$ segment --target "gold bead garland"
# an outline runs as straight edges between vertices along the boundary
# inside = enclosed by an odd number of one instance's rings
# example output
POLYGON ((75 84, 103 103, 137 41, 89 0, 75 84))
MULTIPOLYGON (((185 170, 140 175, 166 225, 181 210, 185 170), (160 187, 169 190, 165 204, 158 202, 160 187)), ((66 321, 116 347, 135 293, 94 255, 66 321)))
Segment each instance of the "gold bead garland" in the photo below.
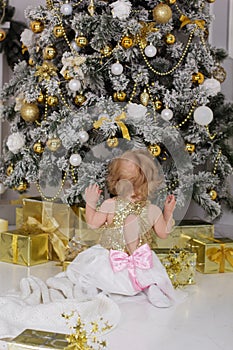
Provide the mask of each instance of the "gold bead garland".
POLYGON ((215 133, 212 135, 210 134, 209 127, 207 124, 205 127, 207 132, 210 139, 212 140, 218 135, 215 133))
POLYGON ((220 159, 222 154, 222 150, 219 150, 215 160, 213 170, 213 174, 216 175, 217 169, 219 162, 220 159))
POLYGON ((198 102, 194 101, 190 110, 187 116, 182 122, 177 125, 171 126, 174 128, 178 129, 178 128, 183 126, 191 117, 193 113, 197 103, 198 102))
POLYGON ((74 171, 74 166, 71 165, 70 169, 70 173, 74 184, 78 183, 77 182, 77 181, 74 171))
POLYGON ((62 177, 62 182, 60 187, 55 196, 51 197, 51 198, 44 195, 44 194, 41 189, 39 182, 38 180, 36 183, 36 185, 37 189, 41 196, 45 201, 52 202, 56 200, 61 192, 63 188, 67 175, 67 174, 65 171, 63 178, 62 177))

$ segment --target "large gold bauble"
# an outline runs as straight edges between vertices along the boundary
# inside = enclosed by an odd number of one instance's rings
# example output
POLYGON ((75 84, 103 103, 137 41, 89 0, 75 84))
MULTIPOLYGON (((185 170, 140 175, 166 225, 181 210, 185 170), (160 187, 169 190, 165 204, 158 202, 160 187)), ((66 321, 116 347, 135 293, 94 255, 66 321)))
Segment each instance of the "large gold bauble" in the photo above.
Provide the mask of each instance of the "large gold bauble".
POLYGON ((106 57, 110 56, 112 52, 112 46, 111 45, 107 45, 102 49, 100 50, 101 54, 105 56, 106 57))
POLYGON ((1 27, 0 30, 0 42, 4 41, 6 37, 7 34, 6 33, 1 27))
POLYGON ((49 46, 45 48, 43 52, 43 58, 47 60, 52 60, 54 57, 55 59, 55 57, 57 53, 56 49, 52 46, 49 46))
POLYGON ((123 91, 116 91, 118 92, 114 92, 113 97, 114 101, 117 102, 123 102, 125 101, 127 96, 125 92, 123 91))
POLYGON ((192 82, 195 83, 199 84, 203 84, 205 78, 203 74, 200 72, 198 72, 192 75, 192 82))
POLYGON ((17 191, 22 192, 26 191, 28 187, 28 185, 27 181, 23 180, 21 181, 20 181, 19 185, 15 188, 17 191))
POLYGON ((60 38, 64 36, 63 35, 64 31, 62 26, 55 26, 53 29, 53 33, 56 38, 60 38))
POLYGON ((82 48, 86 46, 88 43, 88 41, 86 37, 84 36, 79 36, 75 38, 75 41, 78 46, 82 48))
POLYGON ((53 152, 57 151, 60 148, 61 144, 61 140, 58 138, 53 138, 49 139, 46 143, 47 147, 53 152))
POLYGON ((209 191, 210 198, 213 200, 215 200, 217 197, 218 196, 217 191, 216 191, 212 189, 212 190, 209 191))
POLYGON ((24 103, 22 106, 20 111, 22 119, 23 119, 27 122, 32 122, 36 121, 39 117, 40 116, 40 112, 38 107, 37 104, 33 103, 24 103))
POLYGON ((47 101, 48 105, 52 107, 54 107, 58 104, 59 100, 57 96, 48 96, 47 101))
POLYGON ((166 0, 166 1, 168 5, 172 5, 176 3, 176 0, 166 0))
POLYGON ((42 154, 44 152, 44 148, 41 143, 40 141, 38 142, 37 142, 33 145, 33 149, 35 153, 40 154, 42 154))
POLYGON ((161 101, 157 99, 154 101, 155 110, 156 108, 157 111, 161 110, 163 105, 161 101))
POLYGON ((6 170, 7 177, 8 176, 9 176, 13 173, 14 169, 12 165, 9 165, 6 170))
POLYGON ((29 58, 28 63, 30 66, 35 66, 35 62, 33 58, 29 58))
POLYGON ((153 157, 158 157, 160 155, 161 151, 161 147, 159 145, 155 144, 154 145, 150 145, 149 144, 148 149, 150 153, 153 157))
POLYGON ((30 22, 30 26, 31 30, 35 33, 41 33, 44 29, 44 23, 39 20, 35 20, 35 21, 30 22))
POLYGON ((186 152, 187 150, 190 154, 194 152, 195 150, 195 144, 187 143, 185 146, 186 152))
POLYGON ((150 97, 146 89, 144 89, 144 90, 140 95, 140 101, 142 105, 147 106, 149 102, 150 97))
POLYGON ((130 36, 124 36, 121 41, 121 46, 126 49, 131 48, 133 45, 133 38, 130 36))
POLYGON ((39 95, 37 98, 37 102, 41 104, 45 102, 45 97, 41 91, 39 95))
POLYGON ((164 24, 168 23, 168 22, 172 17, 172 12, 171 7, 165 4, 159 3, 153 10, 153 18, 156 22, 156 23, 160 24, 164 24))
POLYGON ((84 105, 83 104, 86 100, 87 99, 86 96, 83 95, 83 94, 79 94, 75 96, 74 101, 76 105, 80 107, 80 106, 84 105))
POLYGON ((119 143, 119 141, 117 137, 112 137, 108 139, 107 140, 106 142, 108 147, 113 148, 117 147, 119 143))
POLYGON ((170 33, 168 33, 165 37, 164 39, 167 44, 170 45, 174 44, 176 42, 176 38, 175 35, 174 35, 170 33))

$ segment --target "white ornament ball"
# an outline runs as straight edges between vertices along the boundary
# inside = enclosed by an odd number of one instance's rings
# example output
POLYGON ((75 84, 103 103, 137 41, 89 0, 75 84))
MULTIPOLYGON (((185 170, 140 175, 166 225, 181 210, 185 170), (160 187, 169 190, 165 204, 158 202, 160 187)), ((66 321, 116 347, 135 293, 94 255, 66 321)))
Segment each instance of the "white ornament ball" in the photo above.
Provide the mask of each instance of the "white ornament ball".
POLYGON ((79 52, 81 50, 81 46, 80 48, 74 40, 72 41, 71 42, 71 47, 77 52, 79 52))
POLYGON ((150 57, 154 57, 156 55, 157 51, 156 47, 153 45, 151 44, 147 46, 146 47, 144 51, 146 56, 152 58, 150 57))
POLYGON ((216 79, 212 78, 210 79, 206 79, 203 84, 202 86, 206 89, 206 91, 209 96, 213 96, 217 95, 217 93, 221 91, 221 85, 219 81, 216 79))
POLYGON ((77 79, 71 79, 69 82, 68 87, 69 85, 70 90, 75 91, 75 92, 80 90, 81 88, 81 82, 77 79))
POLYGON ((122 74, 123 70, 123 66, 119 63, 117 62, 113 64, 112 63, 111 70, 112 74, 117 75, 118 75, 122 74))
POLYGON ((69 4, 63 4, 60 8, 61 13, 66 16, 68 16, 72 14, 72 6, 69 4))
POLYGON ((167 108, 166 108, 162 110, 161 115, 162 119, 165 119, 163 120, 168 121, 172 119, 173 115, 173 111, 171 109, 167 108))
POLYGON ((89 137, 89 135, 86 131, 82 130, 83 131, 78 132, 78 137, 80 141, 80 142, 84 143, 88 141, 89 137))
POLYGON ((3 194, 6 190, 6 189, 3 183, 0 183, 0 194, 3 194))
POLYGON ((209 107, 205 106, 201 106, 197 108, 196 109, 194 112, 194 119, 197 124, 204 126, 208 125, 213 119, 213 113, 211 109, 209 107))
POLYGON ((76 153, 77 154, 72 154, 70 157, 69 161, 72 166, 79 166, 81 164, 82 160, 81 156, 80 155, 76 153))

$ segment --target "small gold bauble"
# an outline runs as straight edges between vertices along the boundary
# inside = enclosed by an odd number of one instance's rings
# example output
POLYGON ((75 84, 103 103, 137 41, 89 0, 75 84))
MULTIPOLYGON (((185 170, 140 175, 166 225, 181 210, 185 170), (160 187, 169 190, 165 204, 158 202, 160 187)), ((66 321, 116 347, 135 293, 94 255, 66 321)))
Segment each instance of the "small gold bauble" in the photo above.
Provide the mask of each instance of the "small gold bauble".
POLYGON ((69 70, 67 69, 63 72, 63 76, 65 80, 71 80, 72 79, 72 75, 71 77, 69 70))
POLYGON ((168 5, 172 5, 176 3, 176 0, 166 0, 166 1, 168 5))
POLYGON ((6 37, 6 33, 1 27, 0 29, 0 42, 4 41, 6 37))
POLYGON ((216 1, 214 0, 207 0, 208 3, 214 3, 216 1))
POLYGON ((48 96, 47 101, 48 105, 52 107, 56 106, 58 104, 59 100, 57 96, 48 96))
POLYGON ((161 110, 162 106, 163 106, 161 101, 157 99, 157 100, 154 101, 154 105, 156 110, 158 111, 161 110))
POLYGON ((148 149, 152 156, 154 157, 158 157, 160 155, 161 151, 161 147, 159 145, 156 144, 148 146, 148 149))
POLYGON ((40 112, 38 107, 37 104, 33 103, 24 103, 22 106, 20 111, 22 119, 23 119, 27 122, 33 122, 39 118, 40 112))
POLYGON ((111 55, 112 51, 112 46, 108 45, 107 45, 102 49, 100 50, 101 54, 107 57, 111 55))
POLYGON ((57 53, 56 49, 52 46, 49 46, 45 48, 43 54, 43 58, 47 60, 51 60, 51 59, 55 58, 55 57, 57 53))
POLYGON ((174 35, 170 33, 168 33, 165 37, 165 42, 169 45, 171 45, 175 43, 176 41, 176 39, 174 35))
POLYGON ((64 31, 62 26, 55 26, 53 29, 53 33, 56 38, 60 38, 64 36, 63 35, 64 31))
POLYGON ((44 23, 39 20, 34 20, 36 21, 32 21, 30 24, 30 27, 33 32, 36 33, 41 33, 43 31, 44 27, 44 23))
POLYGON ((41 143, 40 141, 38 142, 37 142, 33 145, 33 149, 35 153, 40 154, 42 154, 44 152, 44 148, 41 143))
POLYGON ((23 180, 21 181, 20 181, 19 185, 15 188, 17 191, 22 192, 26 191, 28 187, 28 185, 27 181, 23 180))
POLYGON ((7 177, 8 176, 9 176, 13 173, 14 169, 12 165, 9 165, 6 170, 7 177))
POLYGON ((156 23, 160 24, 164 24, 168 23, 168 22, 172 17, 172 12, 171 7, 165 4, 159 3, 153 10, 153 18, 156 22, 156 23))
POLYGON ((192 82, 195 83, 199 84, 203 84, 204 80, 205 79, 203 74, 200 72, 198 72, 192 75, 192 82))
POLYGON ((29 58, 28 63, 30 66, 34 66, 35 64, 35 62, 33 58, 29 58))
POLYGON ((42 93, 41 91, 39 95, 37 98, 37 102, 41 104, 45 102, 45 97, 42 93))
POLYGON ((22 50, 21 51, 23 55, 28 51, 27 45, 26 47, 23 43, 22 46, 22 50))
POLYGON ((210 198, 213 200, 215 200, 217 197, 217 192, 216 191, 212 189, 212 190, 209 191, 210 198))
POLYGON ((127 96, 125 92, 123 91, 116 91, 118 92, 114 92, 113 97, 114 101, 117 102, 123 102, 125 101, 127 96))
POLYGON ((114 148, 118 146, 119 142, 117 137, 114 137, 107 139, 106 144, 107 142, 107 146, 111 148, 114 148))
POLYGON ((221 66, 218 66, 213 72, 213 74, 212 72, 213 78, 214 78, 220 82, 221 83, 223 83, 225 81, 226 77, 226 73, 225 69, 221 66))
POLYGON ((133 38, 130 36, 124 36, 121 41, 121 46, 126 49, 131 48, 133 45, 133 38))
POLYGON ((80 47, 82 48, 85 47, 88 43, 88 41, 86 37, 84 36, 78 36, 80 37, 76 37, 75 40, 76 44, 80 47))
POLYGON ((190 154, 194 152, 195 150, 195 145, 190 143, 187 143, 185 146, 186 152, 187 150, 190 154))
POLYGON ((140 101, 142 105, 146 106, 148 105, 150 96, 149 95, 146 89, 144 89, 144 90, 140 95, 140 101))
POLYGON ((57 151, 60 148, 61 144, 61 140, 58 138, 53 138, 49 139, 46 143, 47 147, 53 152, 57 151))
POLYGON ((85 102, 87 98, 82 94, 79 94, 75 96, 74 101, 77 106, 82 106, 84 102, 85 102))

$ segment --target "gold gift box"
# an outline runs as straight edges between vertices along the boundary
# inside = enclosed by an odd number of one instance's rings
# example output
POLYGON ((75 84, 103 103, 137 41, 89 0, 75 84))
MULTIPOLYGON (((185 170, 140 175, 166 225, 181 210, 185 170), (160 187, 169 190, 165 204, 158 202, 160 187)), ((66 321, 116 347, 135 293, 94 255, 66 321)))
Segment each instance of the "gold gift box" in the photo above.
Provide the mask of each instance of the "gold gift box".
POLYGON ((216 239, 209 237, 203 237, 199 239, 191 239, 187 242, 187 246, 194 252, 196 252, 197 256, 197 262, 196 269, 200 272, 208 274, 214 273, 233 272, 233 241, 228 238, 220 238, 216 239))
POLYGON ((39 232, 31 234, 21 229, 0 233, 0 261, 4 262, 17 264, 22 265, 31 266, 47 262, 48 260, 48 234, 39 232))
POLYGON ((13 339, 8 341, 8 350, 18 350, 35 349, 33 350, 46 349, 57 350, 66 349, 68 345, 67 336, 66 334, 57 333, 35 330, 27 329, 13 339))
POLYGON ((155 249, 156 247, 161 248, 171 248, 175 247, 180 248, 185 248, 186 243, 186 239, 183 237, 188 236, 192 238, 198 238, 203 235, 207 237, 214 237, 214 226, 213 224, 202 221, 196 220, 184 220, 180 222, 179 226, 175 226, 171 233, 169 235, 166 239, 161 239, 157 237, 156 238, 155 249))
POLYGON ((23 208, 21 207, 16 207, 16 229, 19 229, 23 224, 23 208))
POLYGON ((75 222, 75 214, 72 208, 68 205, 61 202, 49 202, 43 201, 39 198, 23 198, 23 223, 27 222, 28 218, 30 217, 34 218, 41 223, 46 225, 49 220, 56 221, 60 233, 69 240, 74 236, 75 222))
POLYGON ((197 254, 187 249, 178 249, 160 248, 152 249, 156 254, 165 268, 172 283, 174 287, 176 287, 191 284, 195 284, 196 282, 195 277, 196 279, 196 262, 197 254))

